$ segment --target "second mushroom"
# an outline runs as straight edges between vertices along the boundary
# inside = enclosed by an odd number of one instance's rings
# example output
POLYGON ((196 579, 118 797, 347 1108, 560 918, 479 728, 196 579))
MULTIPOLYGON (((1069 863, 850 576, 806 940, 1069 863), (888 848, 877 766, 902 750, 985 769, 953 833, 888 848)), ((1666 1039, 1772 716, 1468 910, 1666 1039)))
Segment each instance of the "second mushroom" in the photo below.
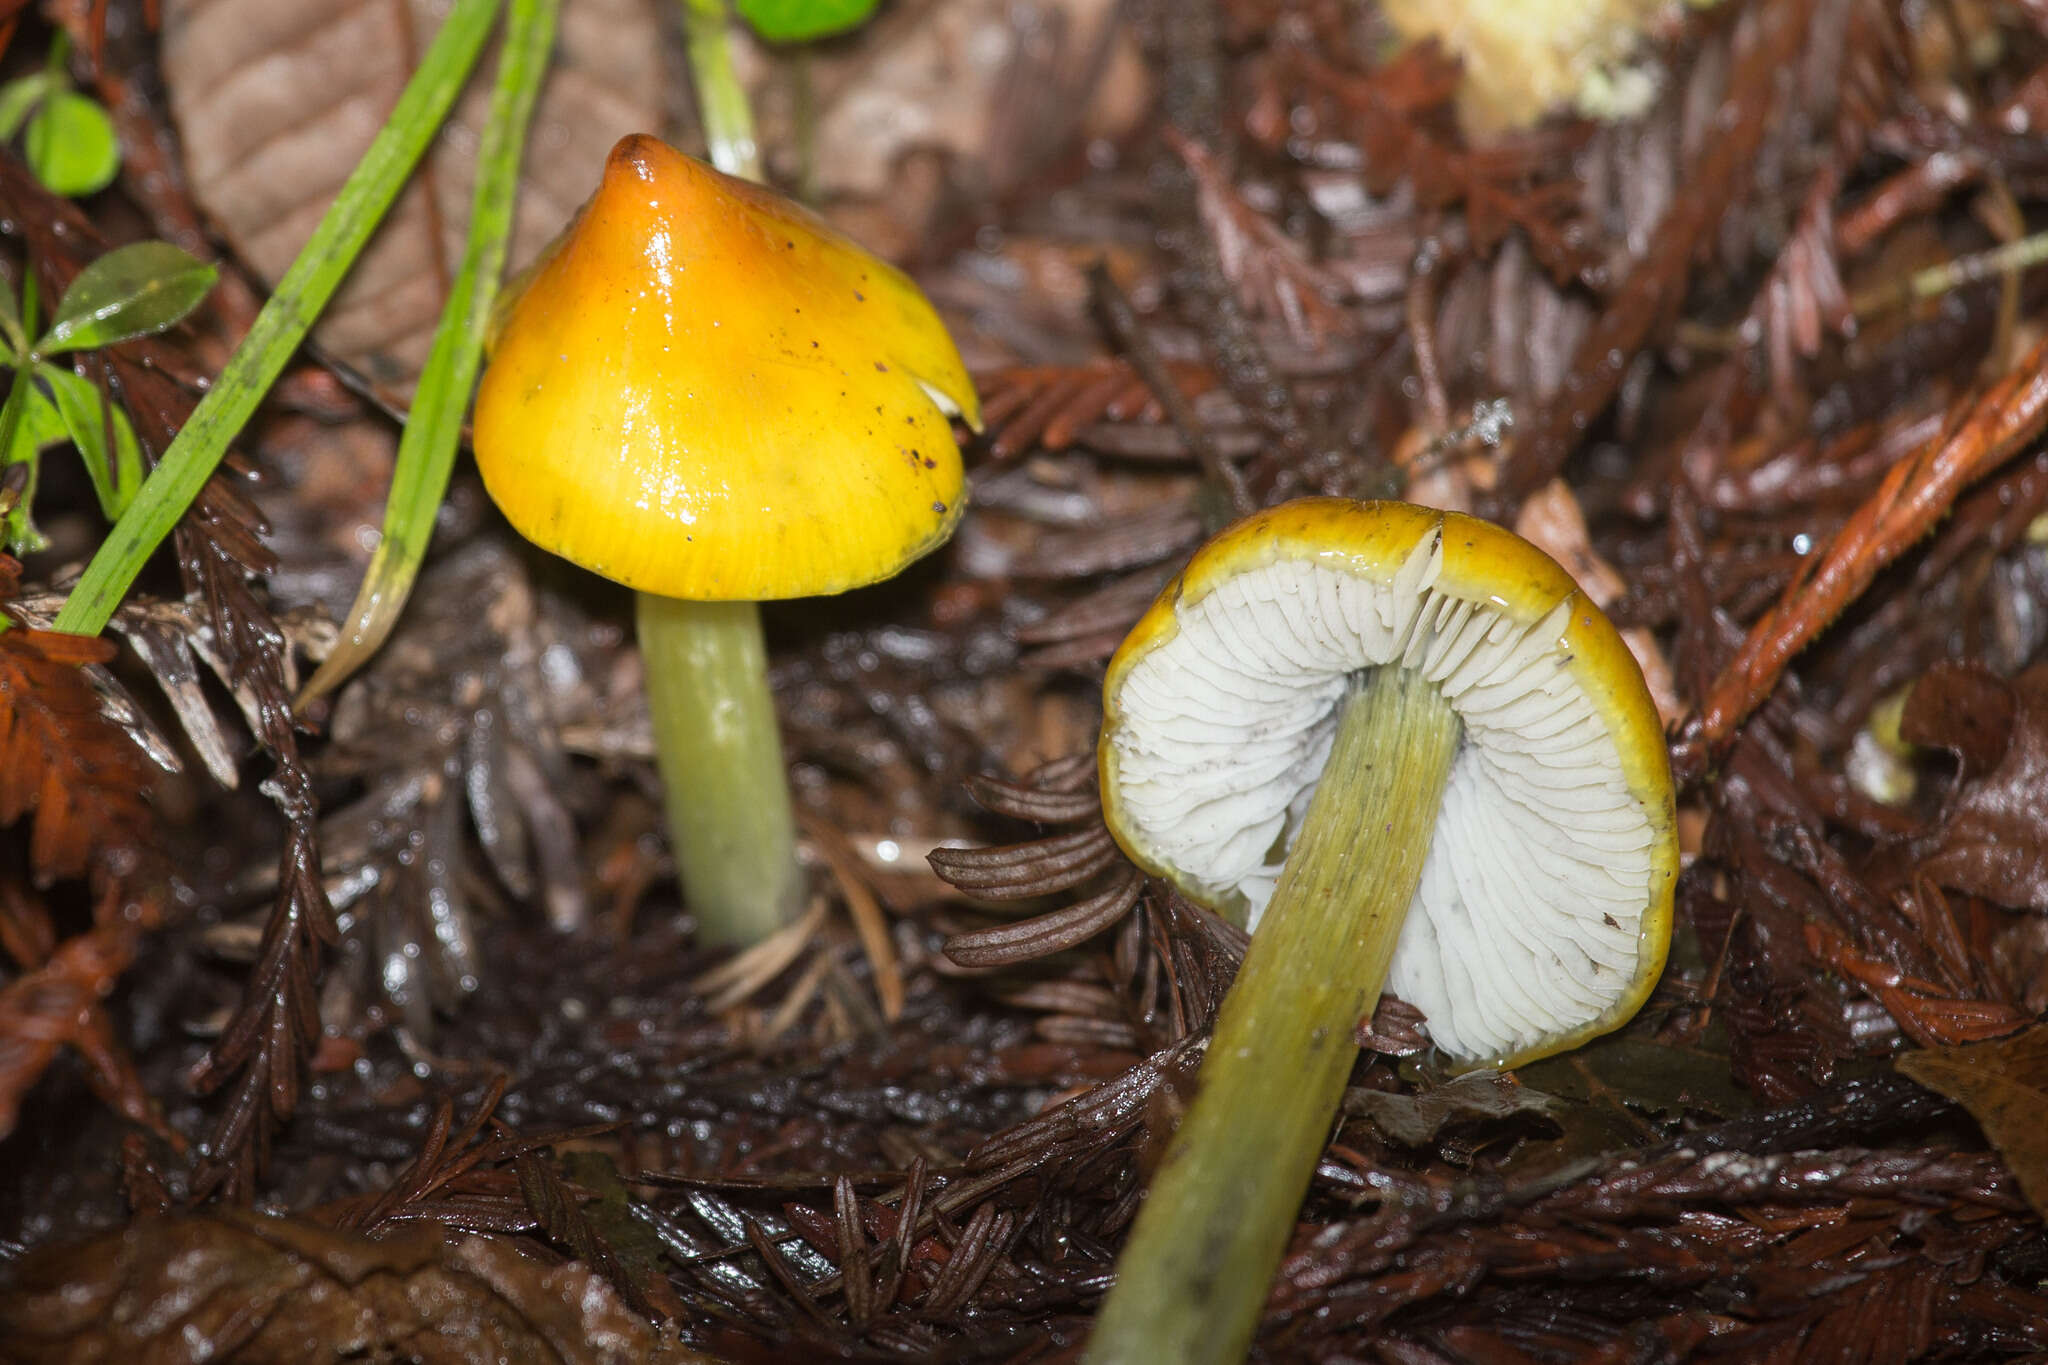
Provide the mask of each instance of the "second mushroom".
POLYGON ((1243 1357, 1358 1052, 1354 1034, 1386 987, 1423 1011, 1437 1047, 1461 1067, 1510 1066, 1576 1045, 1627 1020, 1647 997, 1664 965, 1678 857, 1666 744, 1639 669, 1612 625, 1553 561, 1512 533, 1477 519, 1406 504, 1304 498, 1243 520, 1204 547, 1124 641, 1107 674, 1100 765, 1104 813, 1119 842, 1140 865, 1254 931, 1243 967, 1220 1011, 1193 1102, 1149 1190, 1087 1350, 1089 1361, 1228 1361, 1243 1357))

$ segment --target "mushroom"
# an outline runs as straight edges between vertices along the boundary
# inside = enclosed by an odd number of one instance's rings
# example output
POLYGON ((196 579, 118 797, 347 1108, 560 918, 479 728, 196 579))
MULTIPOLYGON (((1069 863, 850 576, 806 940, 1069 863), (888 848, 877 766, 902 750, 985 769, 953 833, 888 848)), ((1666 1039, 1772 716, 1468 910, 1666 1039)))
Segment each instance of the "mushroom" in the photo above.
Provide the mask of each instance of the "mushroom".
POLYGON ((647 136, 628 136, 612 150, 596 194, 500 311, 474 414, 474 451, 487 489, 517 531, 539 546, 638 591, 637 624, 680 877, 705 942, 754 942, 791 917, 801 896, 792 818, 757 602, 836 593, 888 578, 947 539, 963 508, 963 469, 949 419, 980 425, 977 399, 951 337, 914 283, 801 208, 759 187, 720 173, 647 136))
POLYGON ((1471 517, 1405 504, 1316 498, 1287 503, 1239 522, 1203 547, 1123 641, 1107 672, 1099 761, 1105 818, 1118 841, 1141 866, 1253 931, 1246 959, 1220 1011, 1192 1105, 1150 1188, 1089 1346, 1090 1362, 1241 1359, 1356 1058, 1355 1031, 1387 987, 1424 1012, 1436 1045, 1459 1067, 1508 1067, 1577 1045, 1628 1020, 1651 991, 1665 959, 1678 858, 1667 747, 1639 669, 1612 625, 1550 558, 1512 533, 1471 517))

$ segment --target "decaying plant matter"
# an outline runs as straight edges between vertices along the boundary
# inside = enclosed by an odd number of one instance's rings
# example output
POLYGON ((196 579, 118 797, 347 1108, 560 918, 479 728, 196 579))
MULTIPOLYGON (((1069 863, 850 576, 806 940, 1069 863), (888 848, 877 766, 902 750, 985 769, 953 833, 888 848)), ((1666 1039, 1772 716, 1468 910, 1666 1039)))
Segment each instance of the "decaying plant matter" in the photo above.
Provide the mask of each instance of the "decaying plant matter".
MULTIPOLYGON (((810 897, 800 924, 738 958, 700 949, 662 849, 647 715, 624 602, 526 555, 459 471, 426 574, 391 645, 327 705, 295 715, 291 692, 354 583, 318 590, 378 521, 378 479, 307 457, 313 424, 388 443, 385 421, 309 360, 208 490, 101 644, 46 630, 100 524, 47 462, 36 510, 67 551, 0 571, 0 1105, 0 1339, 26 1323, 34 1359, 151 1348, 139 1309, 212 1284, 208 1307, 147 1320, 216 1349, 298 1349, 308 1324, 371 1323, 363 1350, 426 1351, 425 1295, 514 1353, 611 1341, 640 1358, 1074 1359, 1191 1088, 1246 936, 1126 861, 1102 823, 1094 766, 1104 662, 1195 547, 1240 513, 1308 494, 1410 498, 1520 526, 1575 570, 1663 685, 1683 851, 1669 970, 1627 1029, 1504 1076, 1446 1077, 1414 1007, 1383 999, 1261 1317, 1255 1360, 1980 1360, 2048 1353, 2042 1014, 2048 1010, 2048 387, 2048 289, 2027 266, 2048 185, 2048 9, 1827 0, 1674 6, 1629 60, 1653 82, 1635 115, 1468 136, 1456 61, 1432 46, 1396 50, 1375 5, 1323 0, 1140 1, 1115 32, 1145 76, 1145 117, 1055 152, 1023 121, 995 119, 984 165, 920 150, 903 167, 922 218, 891 229, 976 371, 990 434, 966 449, 970 507, 949 547, 885 589, 770 611, 767 633, 810 897)), ((124 188, 80 207, 52 197, 0 148, 0 272, 51 297, 106 244, 150 232, 205 249, 152 68, 150 4, 0 4, 15 41, 62 24, 127 140, 124 188)), ((74 369, 127 412, 152 459, 166 448, 262 291, 232 258, 224 286, 184 328, 76 357, 74 369)), ((1060 49, 1079 13, 1050 4, 1013 59, 1060 49)), ((899 0, 874 41, 930 18, 899 0)), ((899 202, 826 206, 874 224, 899 202)))
MULTIPOLYGON (((148 781, 143 756, 134 742, 109 715, 88 671, 113 656, 106 644, 17 625, 0 631, 0 764, 8 778, 0 802, 0 825, 26 819, 30 831, 25 853, 13 850, 0 870, 0 945, 9 960, 10 977, 0 989, 0 1135, 13 1131, 25 1098, 62 1047, 73 1048, 85 1060, 94 1092, 137 1124, 156 1123, 152 1107, 104 1002, 142 947, 142 936, 160 922, 165 896, 163 852, 147 801, 148 781), (59 879, 86 879, 91 904, 90 926, 76 933, 61 931, 44 893, 59 879)), ((0 553, 0 614, 19 590, 20 565, 0 553)), ((0 504, 19 496, 19 481, 9 481, 0 504)))

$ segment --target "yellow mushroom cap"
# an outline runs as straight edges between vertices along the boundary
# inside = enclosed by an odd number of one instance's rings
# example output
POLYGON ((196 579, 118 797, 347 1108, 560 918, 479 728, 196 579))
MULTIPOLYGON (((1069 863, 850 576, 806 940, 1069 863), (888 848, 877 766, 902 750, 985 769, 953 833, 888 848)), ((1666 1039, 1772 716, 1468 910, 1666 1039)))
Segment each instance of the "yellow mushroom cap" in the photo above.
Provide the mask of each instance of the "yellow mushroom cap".
POLYGON ((476 403, 473 432, 477 463, 493 499, 526 538, 595 572, 649 594, 703 600, 759 600, 832 593, 885 579, 945 540, 963 509, 963 470, 948 415, 979 425, 978 403, 955 346, 915 283, 793 203, 702 164, 647 136, 629 136, 612 150, 598 191, 502 314, 476 403))
POLYGON ((1421 670, 1457 712, 1464 727, 1418 890, 1403 925, 1385 987, 1425 1012, 1438 1047, 1463 1062, 1510 1066, 1576 1045, 1629 1019, 1651 992, 1665 962, 1678 857, 1667 746, 1638 666, 1612 625, 1553 560, 1515 534, 1476 518, 1405 504, 1309 498, 1240 521, 1203 547, 1131 631, 1108 668, 1099 759, 1105 816, 1120 844, 1145 868, 1255 929, 1328 755, 1352 676, 1382 665, 1421 670))

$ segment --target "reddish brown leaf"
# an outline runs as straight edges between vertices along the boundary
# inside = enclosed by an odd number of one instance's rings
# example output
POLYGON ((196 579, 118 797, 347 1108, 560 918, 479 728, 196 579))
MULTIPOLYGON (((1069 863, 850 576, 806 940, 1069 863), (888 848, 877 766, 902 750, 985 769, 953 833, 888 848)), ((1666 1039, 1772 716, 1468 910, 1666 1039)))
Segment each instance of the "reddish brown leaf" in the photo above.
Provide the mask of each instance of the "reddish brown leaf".
MULTIPOLYGON (((1125 360, 1104 358, 1081 365, 1013 366, 977 377, 991 457, 1006 462, 1034 449, 1061 450, 1074 443, 1083 429, 1102 421, 1159 423, 1165 415, 1146 385, 1125 360)), ((1206 367, 1190 363, 1168 365, 1176 385, 1190 402, 1216 387, 1215 377, 1206 367)))
POLYGON ((150 825, 145 771, 128 736, 101 716, 98 699, 82 669, 85 664, 103 663, 113 655, 113 647, 97 639, 15 628, 0 632, 0 826, 32 815, 31 863, 39 883, 104 871, 106 857, 146 842, 150 825))
MULTIPOLYGON (((85 668, 109 660, 114 650, 103 640, 11 626, 0 616, 0 827, 30 817, 29 865, 38 883, 89 875, 99 898, 98 928, 58 944, 50 918, 23 888, 8 888, 0 912, 0 943, 21 973, 0 990, 0 1137, 11 1131, 22 1099, 63 1045, 82 1053, 94 1088, 107 1103, 137 1123, 157 1122, 134 1068, 102 1005, 135 954, 138 932, 156 916, 153 881, 159 868, 154 818, 148 802, 149 771, 129 735, 105 716, 85 668)), ((19 579, 19 564, 0 554, 0 600, 13 593, 19 579)))
POLYGON ((1925 1047, 1972 1043, 2002 1036, 2022 1026, 2029 1016, 2023 1009, 1999 1002, 1959 998, 1944 991, 1938 984, 1917 978, 1857 951, 1840 929, 1810 920, 1804 927, 1805 944, 1814 957, 1861 986, 1891 1014, 1905 1034, 1925 1047))
POLYGON ((1980 777, 1996 767, 2008 751, 2021 710, 2021 699, 2014 685, 1975 662, 1945 662, 1937 664, 1918 680, 1909 694, 1900 719, 1900 737, 1915 745, 1951 750, 1960 759, 1964 777, 1980 777))
POLYGON ((1590 425, 1615 396, 1635 355, 1665 322, 1687 289, 1696 253, 1754 173, 1753 159, 1768 130, 1771 94, 1803 43, 1813 7, 1809 0, 1794 0, 1760 8, 1751 40, 1738 51, 1718 120, 1729 132, 1711 141, 1688 174, 1684 193, 1677 198, 1615 294, 1616 305, 1606 309, 1578 345, 1571 367, 1571 380, 1517 437, 1514 453, 1503 471, 1502 492, 1510 500, 1518 499, 1555 476, 1590 425))
POLYGON ((1962 1104, 1972 1113, 2016 1177, 2030 1204, 2044 1216, 2048 1216, 2048 1024, 2003 1039, 1959 1047, 1927 1050, 1901 1055, 1894 1065, 1906 1075, 1962 1104))
POLYGON ((1247 203, 1211 150, 1169 126, 1162 134, 1195 179, 1200 213, 1213 239, 1223 275, 1235 285, 1244 308, 1254 317, 1282 319, 1293 339, 1305 346, 1320 345, 1326 336, 1349 330, 1349 319, 1335 301, 1343 291, 1340 280, 1310 260, 1305 245, 1288 236, 1272 220, 1247 203))
POLYGON ((1965 488, 1990 473, 2048 424, 2048 338, 2044 340, 1972 402, 1948 435, 1921 448, 1913 457, 1898 464, 1822 551, 1806 558, 1774 607, 1753 625, 1739 651, 1715 679, 1695 721, 1674 753, 1674 768, 1697 773, 1709 752, 1719 747, 1775 687, 1790 661, 1872 583, 1879 571, 1923 538, 1948 511, 1965 488))
POLYGON ((1560 283, 1576 278, 1595 262, 1587 237, 1576 225, 1583 206, 1577 180, 1568 170, 1569 154, 1585 133, 1583 127, 1555 129, 1468 149, 1454 144, 1432 126, 1429 117, 1458 86, 1456 66, 1432 43, 1415 44, 1394 61, 1361 76, 1304 53, 1294 54, 1299 82, 1332 95, 1351 117, 1352 131, 1362 151, 1367 184, 1375 193, 1386 193, 1404 178, 1412 185, 1418 206, 1434 210, 1462 204, 1473 243, 1482 255, 1490 254, 1511 229, 1521 229, 1535 257, 1560 283))
POLYGON ((102 1004, 134 957, 135 935, 127 926, 118 924, 70 938, 48 959, 0 988, 0 1138, 12 1132, 21 1101, 63 1045, 77 1047, 86 1057, 98 1090, 133 1120, 148 1123, 152 1114, 127 1056, 116 1042, 102 1004))
POLYGON ((2043 793, 2048 791, 2048 666, 2036 666, 2009 682, 1976 664, 1947 664, 1931 670, 1913 688, 1901 724, 1901 735, 1912 742, 1951 749, 1962 759, 1962 774, 1932 834, 1913 843, 1913 861, 1921 875, 1942 887, 1984 897, 2006 907, 2048 910, 2048 810, 2044 810, 2043 793))

